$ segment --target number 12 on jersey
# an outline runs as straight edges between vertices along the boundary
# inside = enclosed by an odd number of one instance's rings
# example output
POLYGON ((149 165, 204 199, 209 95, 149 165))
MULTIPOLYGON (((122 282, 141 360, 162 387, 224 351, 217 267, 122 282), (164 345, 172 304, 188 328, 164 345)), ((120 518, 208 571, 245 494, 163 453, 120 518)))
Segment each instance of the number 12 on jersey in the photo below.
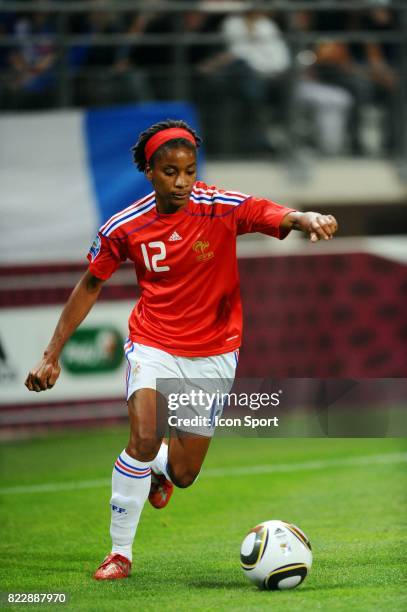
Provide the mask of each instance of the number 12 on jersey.
POLYGON ((161 266, 157 265, 158 262, 164 260, 166 256, 166 248, 164 242, 160 241, 154 241, 147 244, 143 243, 141 245, 141 249, 146 267, 148 271, 162 272, 170 270, 169 266, 165 265, 161 266), (151 254, 151 261, 150 259, 147 247, 151 250, 157 250, 160 252, 151 254))

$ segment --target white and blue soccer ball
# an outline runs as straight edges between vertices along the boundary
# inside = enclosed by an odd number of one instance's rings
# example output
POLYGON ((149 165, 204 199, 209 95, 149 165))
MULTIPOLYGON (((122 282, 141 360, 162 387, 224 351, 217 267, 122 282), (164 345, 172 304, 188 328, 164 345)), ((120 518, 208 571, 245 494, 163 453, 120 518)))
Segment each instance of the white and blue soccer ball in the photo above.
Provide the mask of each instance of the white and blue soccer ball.
POLYGON ((300 528, 294 525, 280 520, 271 520, 259 524, 248 533, 242 542, 240 554, 241 566, 245 576, 260 588, 267 590, 282 590, 295 588, 303 582, 311 568, 312 562, 312 554, 310 541, 300 528))

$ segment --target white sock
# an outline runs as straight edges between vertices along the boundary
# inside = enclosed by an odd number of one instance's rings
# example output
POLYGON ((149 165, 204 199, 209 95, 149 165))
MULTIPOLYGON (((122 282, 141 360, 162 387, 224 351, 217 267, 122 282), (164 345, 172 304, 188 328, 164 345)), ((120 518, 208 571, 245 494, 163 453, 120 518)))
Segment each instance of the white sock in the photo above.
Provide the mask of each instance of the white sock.
POLYGON ((115 463, 112 476, 112 496, 110 501, 111 509, 111 523, 110 532, 112 540, 112 552, 121 554, 132 561, 132 546, 142 510, 150 490, 151 476, 150 462, 142 462, 130 457, 124 449, 115 463))
POLYGON ((162 474, 171 482, 172 482, 170 477, 168 473, 168 445, 165 443, 163 441, 157 455, 154 459, 151 464, 151 468, 157 473, 162 474))

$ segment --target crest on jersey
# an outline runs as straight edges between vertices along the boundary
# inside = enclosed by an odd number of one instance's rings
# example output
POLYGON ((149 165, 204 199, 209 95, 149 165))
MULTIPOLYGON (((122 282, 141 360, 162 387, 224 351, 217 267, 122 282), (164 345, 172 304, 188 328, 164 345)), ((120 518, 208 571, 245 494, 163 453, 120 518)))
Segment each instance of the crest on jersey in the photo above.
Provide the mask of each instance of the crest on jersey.
POLYGON ((214 251, 208 251, 210 245, 207 240, 197 240, 192 246, 193 251, 197 254, 196 261, 207 261, 214 257, 214 251))
POLYGON ((92 262, 95 260, 100 251, 101 247, 101 240, 99 235, 97 235, 91 246, 89 250, 89 254, 92 262))

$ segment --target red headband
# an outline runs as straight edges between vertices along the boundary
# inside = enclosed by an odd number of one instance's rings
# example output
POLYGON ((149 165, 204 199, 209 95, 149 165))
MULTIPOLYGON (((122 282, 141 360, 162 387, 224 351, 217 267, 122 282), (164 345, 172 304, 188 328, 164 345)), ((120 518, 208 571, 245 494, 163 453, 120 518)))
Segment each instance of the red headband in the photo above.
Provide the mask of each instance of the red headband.
POLYGON ((158 132, 149 139, 146 144, 144 149, 146 161, 149 162, 152 156, 159 147, 165 143, 169 141, 174 139, 181 138, 188 140, 196 146, 196 141, 193 135, 187 130, 183 128, 168 128, 158 132))

